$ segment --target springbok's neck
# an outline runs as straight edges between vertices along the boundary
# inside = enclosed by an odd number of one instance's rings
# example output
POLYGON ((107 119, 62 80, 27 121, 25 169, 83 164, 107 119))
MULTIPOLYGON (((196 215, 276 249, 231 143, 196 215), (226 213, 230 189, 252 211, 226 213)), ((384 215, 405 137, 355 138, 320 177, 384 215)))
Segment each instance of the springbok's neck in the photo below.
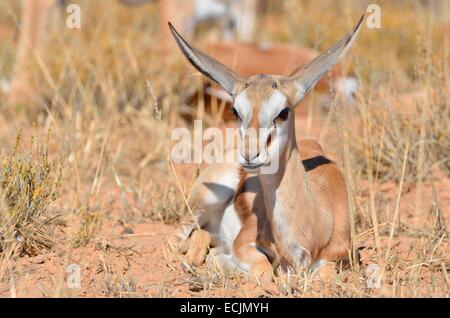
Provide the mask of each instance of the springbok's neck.
POLYGON ((305 265, 309 258, 310 253, 306 251, 312 246, 305 246, 299 243, 299 238, 304 236, 301 229, 298 225, 311 224, 316 216, 317 211, 314 207, 315 198, 313 194, 299 153, 295 136, 295 127, 292 119, 289 129, 289 140, 284 151, 280 154, 278 171, 273 174, 259 174, 267 216, 271 223, 274 238, 277 243, 277 248, 280 256, 289 262, 294 264, 305 265))
POLYGON ((311 190, 298 148, 295 136, 295 125, 294 118, 291 118, 289 124, 289 135, 288 142, 284 150, 280 153, 279 162, 279 169, 273 174, 259 174, 262 187, 266 209, 269 213, 269 218, 273 217, 272 213, 275 205, 284 207, 285 211, 296 215, 295 210, 310 203, 314 200, 314 196, 311 190))

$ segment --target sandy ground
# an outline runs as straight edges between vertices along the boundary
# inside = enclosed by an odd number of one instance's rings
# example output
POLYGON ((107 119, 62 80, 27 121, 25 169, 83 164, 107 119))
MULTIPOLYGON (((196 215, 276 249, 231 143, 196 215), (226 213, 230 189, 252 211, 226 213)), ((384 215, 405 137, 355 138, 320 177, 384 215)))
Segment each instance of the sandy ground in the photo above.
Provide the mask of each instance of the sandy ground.
MULTIPOLYGON (((102 195, 108 197, 110 208, 102 219, 101 226, 89 243, 85 246, 74 248, 70 238, 79 229, 79 220, 66 219, 65 226, 56 227, 56 245, 44 253, 34 257, 24 256, 11 263, 8 268, 13 277, 9 283, 0 284, 0 296, 5 297, 13 296, 111 297, 194 297, 214 296, 253 297, 286 296, 275 283, 263 288, 254 283, 246 282, 239 276, 229 278, 226 284, 216 284, 211 272, 201 268, 193 269, 183 265, 183 256, 172 249, 166 240, 174 231, 176 224, 169 225, 162 222, 130 219, 123 202, 119 188, 113 184, 103 186, 102 195), (80 267, 80 288, 69 288, 71 275, 67 268, 71 263, 80 267)), ((393 254, 405 264, 412 260, 411 266, 420 266, 419 279, 416 286, 428 295, 448 295, 448 290, 433 287, 433 280, 437 278, 442 280, 441 264, 434 265, 413 263, 423 248, 424 237, 417 233, 404 233, 393 241, 393 254), (438 266, 437 270, 429 270, 434 266, 438 266)), ((412 207, 417 189, 412 187, 403 195, 401 203, 401 221, 418 229, 432 220, 432 212, 416 215, 412 207)), ((446 220, 450 215, 450 179, 442 179, 434 184, 424 183, 422 191, 424 202, 431 202, 431 196, 435 194, 441 204, 446 220)), ((359 233, 356 243, 361 253, 361 263, 363 267, 372 262, 377 253, 372 233, 359 233)), ((318 137, 321 133, 319 120, 308 124, 305 109, 297 114, 298 135, 318 137), (309 133, 302 129, 309 126, 309 133)), ((333 294, 319 281, 313 281, 311 287, 301 296, 351 296, 351 290, 333 294)), ((197 167, 196 165, 180 165, 175 168, 183 184, 190 183, 197 167)), ((371 295, 392 296, 395 285, 401 283, 394 281, 377 290, 373 291, 371 295)), ((447 259, 446 267, 448 272, 448 243, 442 243, 436 248, 435 256, 447 259)), ((384 251, 389 244, 389 229, 380 225, 381 238, 380 247, 384 251)), ((395 199, 397 186, 389 183, 380 186, 379 193, 387 193, 395 199)), ((353 278, 350 270, 340 276, 343 282, 350 282, 353 278)), ((405 296, 414 295, 411 290, 399 290, 396 295, 405 296)), ((162 173, 154 176, 156 180, 164 180, 168 177, 162 173)), ((131 207, 135 203, 130 196, 128 203, 131 207)), ((430 212, 431 206, 422 210, 430 212)))

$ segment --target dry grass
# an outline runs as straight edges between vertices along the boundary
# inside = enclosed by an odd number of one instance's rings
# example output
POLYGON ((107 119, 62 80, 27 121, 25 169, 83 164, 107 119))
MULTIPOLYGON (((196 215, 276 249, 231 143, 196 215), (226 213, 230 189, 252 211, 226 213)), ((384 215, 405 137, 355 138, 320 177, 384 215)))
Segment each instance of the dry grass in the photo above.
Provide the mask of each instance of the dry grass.
POLYGON ((54 244, 54 238, 50 226, 55 217, 48 214, 48 207, 56 198, 61 185, 62 167, 60 163, 49 161, 47 147, 41 145, 36 141, 32 141, 33 153, 24 153, 20 150, 21 146, 21 139, 19 134, 12 152, 3 158, 0 168, 1 204, 0 209, 0 252, 7 253, 11 248, 20 255, 35 255, 43 248, 49 248, 54 244))
MULTIPOLYGON (((425 1, 381 1, 383 29, 379 30, 364 29, 345 64, 360 77, 362 88, 354 105, 338 103, 328 113, 317 110, 313 119, 328 125, 321 136, 326 150, 337 155, 346 177, 353 219, 352 239, 362 258, 353 260, 349 269, 342 269, 333 282, 323 282, 303 272, 279 273, 271 288, 250 285, 238 275, 224 273, 210 260, 197 269, 183 265, 183 258, 165 240, 165 233, 170 232, 187 210, 167 158, 170 133, 174 127, 191 125, 182 118, 189 93, 195 92, 199 78, 176 54, 163 64, 158 53, 156 7, 151 5, 127 10, 115 2, 79 0, 83 14, 82 30, 53 27, 48 34, 47 53, 30 65, 30 70, 41 85, 41 100, 31 105, 11 105, 0 95, 0 143, 4 160, 1 166, 0 247, 0 296, 33 296, 33 283, 38 284, 38 296, 94 296, 123 297, 152 296, 269 296, 390 297, 449 296, 448 188, 450 143, 449 68, 449 10, 435 10, 425 1), (85 276, 79 294, 64 287, 65 266, 73 262, 82 264, 85 276), (381 288, 367 289, 365 270, 371 263, 380 265, 383 277, 381 288), (17 238, 17 229, 21 230, 21 251, 41 258, 13 255, 7 244, 12 237, 17 238), (52 133, 47 143, 21 144, 14 147, 18 132, 22 131, 22 141, 34 136, 44 141, 50 128, 52 133), (411 91, 424 92, 416 103, 400 98, 411 91), (42 226, 56 214, 60 227, 42 226), (17 184, 25 180, 34 190, 33 195, 17 184), (155 107, 162 112, 162 121, 155 117, 155 107), (59 163, 63 160, 64 168, 61 181, 59 163), (49 207, 58 192, 58 199, 49 207)), ((257 39, 263 41, 286 42, 323 49, 343 34, 365 10, 368 1, 304 1, 268 1, 272 12, 261 17, 257 39)), ((15 30, 12 36, 0 42, 0 81, 12 74, 20 8, 17 2, 0 0, 0 27, 7 26, 15 30)), ((193 167, 176 167, 186 194, 195 171, 193 167)), ((64 23, 64 18, 55 13, 52 20, 57 27, 64 23)))
POLYGON ((369 172, 368 163, 373 167, 372 174, 383 182, 390 180, 399 180, 401 171, 401 157, 405 150, 407 144, 411 145, 407 160, 408 170, 407 174, 409 181, 431 177, 432 169, 439 169, 448 176, 450 171, 450 143, 446 137, 450 130, 450 117, 444 115, 450 113, 450 104, 448 98, 450 92, 445 80, 447 76, 445 62, 449 58, 448 54, 436 63, 432 64, 425 55, 421 64, 414 80, 414 95, 409 92, 398 95, 392 87, 383 87, 365 96, 361 95, 358 104, 358 117, 362 119, 362 128, 360 134, 354 134, 353 145, 355 156, 362 161, 357 166, 362 168, 361 173, 369 172))

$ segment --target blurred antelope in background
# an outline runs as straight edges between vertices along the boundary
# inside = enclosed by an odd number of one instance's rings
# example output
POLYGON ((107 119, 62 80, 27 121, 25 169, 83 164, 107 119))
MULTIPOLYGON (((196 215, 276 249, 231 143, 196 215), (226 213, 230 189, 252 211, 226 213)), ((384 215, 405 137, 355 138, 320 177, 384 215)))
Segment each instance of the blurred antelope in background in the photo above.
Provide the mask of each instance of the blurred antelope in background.
MULTIPOLYGON (((272 74, 289 75, 295 67, 300 67, 313 59, 320 54, 314 50, 309 48, 283 44, 271 45, 260 45, 253 43, 223 42, 211 43, 205 46, 206 51, 227 67, 244 77, 248 77, 258 74, 272 74)), ((347 101, 353 101, 359 85, 356 77, 350 74, 346 74, 337 63, 314 87, 320 92, 327 93, 331 91, 335 92, 341 96, 347 101)), ((231 103, 232 99, 223 90, 207 87, 205 91, 207 95, 211 95, 221 100, 231 103)))
MULTIPOLYGON (((176 25, 186 30, 190 38, 192 38, 198 25, 203 22, 212 20, 219 21, 225 38, 229 40, 234 37, 249 41, 252 36, 255 20, 257 0, 240 1, 236 0, 197 0, 193 1, 181 0, 118 0, 124 5, 138 5, 157 2, 159 11, 160 23, 164 25, 159 33, 161 37, 161 47, 164 55, 174 50, 174 43, 171 37, 170 32, 166 31, 166 24, 169 19, 173 20, 176 25)), ((29 67, 36 57, 45 54, 45 36, 49 21, 48 17, 50 10, 58 5, 63 9, 68 4, 67 0, 22 0, 21 27, 15 65, 10 85, 3 85, 5 90, 9 91, 9 97, 12 104, 25 103, 34 103, 38 101, 38 84, 29 71, 29 67)))
POLYGON ((330 268, 327 264, 334 266, 335 261, 348 259, 350 247, 350 225, 346 186, 338 166, 326 157, 318 142, 312 139, 301 139, 297 141, 295 137, 295 107, 316 84, 338 61, 353 42, 363 21, 362 17, 352 31, 328 50, 286 76, 261 74, 244 78, 217 61, 188 44, 169 23, 170 29, 182 52, 196 69, 222 87, 232 98, 232 110, 240 124, 239 131, 240 143, 237 149, 227 150, 237 154, 237 162, 213 164, 203 171, 195 183, 189 199, 189 205, 195 216, 195 222, 185 221, 178 234, 183 243, 181 249, 186 252, 189 263, 198 264, 203 262, 210 246, 217 247, 217 259, 223 267, 239 269, 264 282, 270 282, 273 277, 273 265, 300 267, 312 270, 330 268), (279 167, 275 172, 265 173, 264 169, 275 161, 279 161, 279 167), (251 129, 257 134, 250 134, 251 129))
MULTIPOLYGON (((264 46, 252 43, 253 36, 256 24, 256 15, 259 9, 257 0, 191 0, 119 0, 122 4, 131 5, 137 5, 156 2, 158 6, 160 29, 159 33, 162 52, 162 56, 169 56, 175 47, 175 43, 166 25, 167 21, 171 20, 175 27, 185 30, 189 40, 193 40, 196 27, 205 21, 215 21, 222 27, 222 42, 209 43, 204 49, 215 56, 228 67, 243 76, 249 76, 261 73, 285 75, 296 66, 304 64, 319 54, 313 50, 305 48, 286 45, 276 45, 264 46)), ((45 35, 49 22, 47 18, 51 9, 58 5, 63 8, 67 1, 63 0, 22 0, 22 21, 15 65, 10 84, 3 87, 9 94, 9 98, 12 104, 20 104, 35 103, 39 101, 39 83, 30 72, 30 65, 36 58, 45 54, 45 35)), ((350 100, 358 87, 356 78, 345 76, 337 65, 329 75, 319 82, 316 88, 328 92, 332 88, 350 100)), ((210 88, 205 83, 205 94, 230 103, 228 96, 221 90, 210 88)))
MULTIPOLYGON (((283 44, 271 45, 261 45, 254 43, 226 42, 214 42, 203 46, 206 52, 211 55, 234 72, 244 77, 248 77, 258 74, 273 74, 288 75, 292 70, 305 64, 320 54, 314 50, 309 48, 283 44)), ((187 118, 214 119, 220 118, 225 121, 234 120, 233 114, 229 110, 233 100, 228 93, 219 86, 214 84, 211 86, 209 81, 205 79, 203 83, 203 87, 202 96, 194 95, 190 101, 190 107, 181 109, 181 111, 187 118), (213 97, 220 103, 220 107, 212 102, 213 97), (199 103, 198 97, 203 97, 205 104, 199 103), (204 117, 206 112, 212 117, 204 117)), ((346 74, 337 63, 316 85, 314 89, 320 93, 330 96, 330 92, 342 97, 347 104, 354 102, 359 86, 357 78, 350 74, 346 74)), ((308 104, 308 98, 303 102, 308 104)), ((302 111, 307 111, 307 107, 302 111)))
POLYGON ((213 22, 220 26, 221 34, 218 40, 223 41, 233 41, 252 42, 256 24, 256 15, 258 11, 258 0, 193 0, 189 1, 183 0, 159 0, 161 47, 167 53, 171 53, 176 46, 167 27, 167 21, 170 21, 176 28, 185 30, 185 37, 191 41, 194 37, 195 31, 200 24, 204 22, 213 22))

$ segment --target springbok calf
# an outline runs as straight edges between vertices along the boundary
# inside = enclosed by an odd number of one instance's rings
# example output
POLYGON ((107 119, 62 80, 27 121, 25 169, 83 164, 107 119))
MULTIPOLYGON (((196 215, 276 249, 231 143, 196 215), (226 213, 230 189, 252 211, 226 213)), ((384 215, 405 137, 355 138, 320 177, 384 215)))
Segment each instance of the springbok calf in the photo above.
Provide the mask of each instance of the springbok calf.
POLYGON ((295 140, 295 107, 326 72, 330 70, 351 45, 362 23, 363 15, 355 28, 347 35, 328 50, 288 76, 272 75, 257 75, 244 79, 217 61, 189 45, 169 22, 170 30, 183 53, 196 69, 223 87, 233 98, 233 112, 240 121, 240 143, 238 149, 230 151, 238 152, 238 162, 213 164, 203 171, 195 183, 189 199, 190 206, 195 216, 195 224, 183 222, 178 234, 184 242, 184 247, 189 263, 198 264, 203 262, 210 246, 218 247, 217 258, 222 266, 237 268, 265 283, 273 279, 273 263, 285 266, 299 266, 313 271, 325 263, 347 259, 350 247, 350 229, 346 187, 343 177, 337 166, 326 157, 317 141, 310 139, 295 140), (263 173, 263 169, 278 159, 279 167, 274 173, 263 173), (250 135, 250 130, 257 132, 250 135))

